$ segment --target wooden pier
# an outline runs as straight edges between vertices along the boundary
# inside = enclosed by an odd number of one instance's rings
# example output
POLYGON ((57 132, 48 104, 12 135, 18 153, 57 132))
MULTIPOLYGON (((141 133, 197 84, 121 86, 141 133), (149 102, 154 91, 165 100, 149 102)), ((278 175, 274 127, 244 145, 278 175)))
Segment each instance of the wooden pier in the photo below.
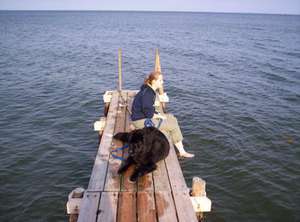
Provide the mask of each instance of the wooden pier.
MULTIPOLYGON (((78 189, 71 192, 67 206, 70 217, 70 221, 87 222, 197 222, 198 219, 194 210, 198 207, 191 203, 190 190, 187 186, 173 145, 169 140, 171 149, 167 158, 159 162, 156 170, 138 179, 137 183, 130 183, 129 178, 133 171, 133 165, 122 175, 117 174, 121 161, 112 157, 111 152, 114 148, 122 146, 122 144, 114 144, 112 139, 113 135, 119 132, 128 132, 132 130, 129 110, 131 110, 133 99, 137 91, 133 90, 123 90, 108 91, 104 94, 105 110, 106 118, 101 118, 97 127, 101 138, 90 179, 87 189, 78 189)), ((192 194, 199 193, 206 198, 205 189, 205 181, 197 189, 197 185, 192 194)), ((164 101, 156 100, 157 109, 163 112, 164 101)), ((124 149, 120 156, 126 157, 127 153, 124 149)))
POLYGON ((87 190, 85 191, 79 213, 78 222, 106 222, 110 221, 127 222, 133 222, 138 221, 145 222, 152 221, 169 222, 184 221, 189 222, 198 221, 190 199, 189 190, 186 184, 173 146, 171 148, 169 156, 163 161, 159 162, 157 170, 139 179, 137 183, 133 184, 128 182, 129 177, 132 172, 132 167, 123 175, 118 176, 117 171, 121 162, 109 155, 112 148, 112 137, 115 133, 120 132, 129 131, 130 127, 130 116, 125 104, 127 104, 130 110, 135 91, 122 91, 122 99, 117 91, 113 91, 105 126, 87 190))

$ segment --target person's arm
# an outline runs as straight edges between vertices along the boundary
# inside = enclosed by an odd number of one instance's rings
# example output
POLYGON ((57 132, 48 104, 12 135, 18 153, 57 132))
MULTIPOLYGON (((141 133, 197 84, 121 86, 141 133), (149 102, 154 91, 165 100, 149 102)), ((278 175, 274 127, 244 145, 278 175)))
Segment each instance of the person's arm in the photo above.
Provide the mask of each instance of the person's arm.
POLYGON ((153 94, 150 92, 145 92, 142 98, 142 110, 146 118, 153 118, 155 111, 154 105, 153 107, 154 101, 153 94))

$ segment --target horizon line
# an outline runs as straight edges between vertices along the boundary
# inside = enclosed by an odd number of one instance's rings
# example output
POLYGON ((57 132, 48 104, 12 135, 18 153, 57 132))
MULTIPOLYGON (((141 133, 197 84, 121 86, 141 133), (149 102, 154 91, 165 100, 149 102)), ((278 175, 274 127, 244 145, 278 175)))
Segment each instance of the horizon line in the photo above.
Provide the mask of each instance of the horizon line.
POLYGON ((300 15, 300 12, 299 14, 289 13, 281 13, 261 12, 235 12, 209 11, 203 11, 175 10, 115 10, 105 9, 101 10, 87 9, 82 10, 80 9, 0 9, 0 11, 48 11, 52 12, 50 11, 73 12, 159 12, 166 13, 170 12, 179 13, 209 13, 228 14, 250 14, 269 15, 300 15))

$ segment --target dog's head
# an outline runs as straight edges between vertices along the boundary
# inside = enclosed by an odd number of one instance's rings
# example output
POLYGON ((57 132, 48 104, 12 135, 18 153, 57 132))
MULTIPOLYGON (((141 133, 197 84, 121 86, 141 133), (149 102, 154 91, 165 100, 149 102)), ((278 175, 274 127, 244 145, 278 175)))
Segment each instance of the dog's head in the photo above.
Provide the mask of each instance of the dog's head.
POLYGON ((145 131, 142 129, 138 129, 127 133, 129 132, 125 132, 117 133, 113 138, 115 139, 123 142, 124 143, 128 143, 129 147, 128 152, 130 156, 135 157, 143 155, 143 153, 147 152, 145 144, 145 131))

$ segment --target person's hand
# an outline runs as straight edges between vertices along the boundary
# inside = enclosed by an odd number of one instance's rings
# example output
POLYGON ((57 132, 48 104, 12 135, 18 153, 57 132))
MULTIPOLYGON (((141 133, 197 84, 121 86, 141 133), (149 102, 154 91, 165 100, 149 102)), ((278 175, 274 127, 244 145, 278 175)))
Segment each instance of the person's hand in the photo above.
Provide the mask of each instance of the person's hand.
POLYGON ((159 119, 166 119, 166 117, 159 113, 158 114, 154 114, 154 118, 159 119))

